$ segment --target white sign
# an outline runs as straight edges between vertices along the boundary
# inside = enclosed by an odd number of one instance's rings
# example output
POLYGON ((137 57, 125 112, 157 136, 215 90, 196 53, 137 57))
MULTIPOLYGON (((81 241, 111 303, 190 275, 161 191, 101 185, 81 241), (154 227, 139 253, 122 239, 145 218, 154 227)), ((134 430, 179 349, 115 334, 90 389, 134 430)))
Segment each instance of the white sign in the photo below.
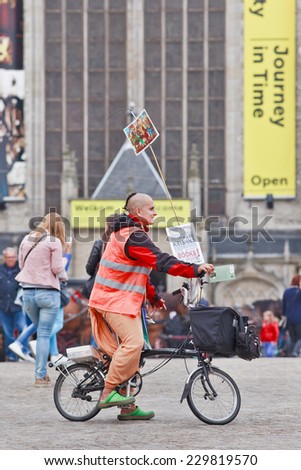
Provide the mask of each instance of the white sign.
POLYGON ((201 250, 193 224, 186 224, 173 227, 167 227, 166 230, 171 247, 173 255, 180 260, 184 261, 189 263, 200 264, 204 263, 204 259, 203 254, 201 250))

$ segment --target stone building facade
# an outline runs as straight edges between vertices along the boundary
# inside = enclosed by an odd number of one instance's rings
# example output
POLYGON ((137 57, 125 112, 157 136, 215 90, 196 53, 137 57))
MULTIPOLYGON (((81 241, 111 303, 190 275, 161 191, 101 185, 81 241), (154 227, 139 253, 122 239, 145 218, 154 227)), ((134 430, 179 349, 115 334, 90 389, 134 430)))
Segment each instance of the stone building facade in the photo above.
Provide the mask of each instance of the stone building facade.
MULTIPOLYGON (((199 208, 197 228, 206 257, 216 264, 233 263, 236 267, 237 281, 208 289, 208 296, 213 303, 248 304, 259 298, 280 298, 284 288, 301 265, 300 208, 301 197, 300 118, 301 92, 300 88, 301 36, 301 0, 296 0, 297 24, 296 51, 296 112, 297 120, 296 165, 297 195, 295 199, 275 201, 271 209, 264 200, 248 201, 243 198, 243 39, 244 31, 243 0, 46 0, 42 2, 24 0, 25 129, 27 162, 27 199, 23 202, 9 202, 0 214, 0 246, 10 243, 18 244, 22 235, 28 230, 28 222, 33 216, 42 215, 53 207, 68 217, 68 200, 74 198, 89 198, 95 189, 124 142, 123 128, 129 121, 129 108, 139 111, 146 108, 160 132, 154 148, 171 194, 175 198, 195 198, 189 178, 192 152, 196 159, 200 189, 197 203, 199 208), (243 223, 236 223, 234 217, 240 217, 243 223)), ((92 243, 77 244, 75 239, 71 275, 76 278, 86 278, 84 267, 92 243)), ((162 232, 160 244, 165 249, 170 250, 162 232)), ((179 282, 172 279, 167 283, 170 289, 179 282)))

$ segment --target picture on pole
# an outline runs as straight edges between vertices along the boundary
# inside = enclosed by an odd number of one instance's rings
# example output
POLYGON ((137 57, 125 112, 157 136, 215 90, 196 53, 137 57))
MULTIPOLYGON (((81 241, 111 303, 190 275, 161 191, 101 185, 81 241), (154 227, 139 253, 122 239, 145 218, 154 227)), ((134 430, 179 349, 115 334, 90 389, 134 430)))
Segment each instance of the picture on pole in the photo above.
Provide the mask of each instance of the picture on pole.
POLYGON ((157 138, 159 134, 148 114, 145 109, 144 109, 134 121, 133 121, 126 127, 123 130, 133 147, 135 154, 138 155, 144 150, 148 148, 157 138))

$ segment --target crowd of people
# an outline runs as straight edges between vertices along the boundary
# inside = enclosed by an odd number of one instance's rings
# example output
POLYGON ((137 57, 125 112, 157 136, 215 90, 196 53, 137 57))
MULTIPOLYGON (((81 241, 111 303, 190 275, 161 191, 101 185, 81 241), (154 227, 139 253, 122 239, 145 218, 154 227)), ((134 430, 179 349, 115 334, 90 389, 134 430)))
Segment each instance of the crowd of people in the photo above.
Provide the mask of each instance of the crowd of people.
MULTIPOLYGON (((145 412, 135 405, 134 397, 122 396, 116 392, 116 387, 132 376, 139 368, 140 355, 144 342, 142 317, 145 313, 144 305, 146 301, 153 307, 166 309, 165 301, 150 282, 151 269, 171 275, 191 278, 200 276, 204 273, 211 274, 214 270, 214 265, 206 263, 200 265, 185 263, 159 249, 149 237, 148 230, 157 215, 152 198, 146 194, 132 193, 126 200, 124 214, 109 216, 102 240, 96 240, 86 266, 86 270, 90 277, 85 287, 89 305, 92 331, 91 343, 112 357, 104 389, 98 404, 99 408, 122 406, 118 419, 122 420, 139 419, 152 419, 154 412, 145 412)), ((25 236, 21 243, 18 251, 13 247, 6 247, 3 252, 3 262, 0 266, 0 325, 4 333, 5 361, 27 361, 35 363, 35 386, 41 387, 50 385, 50 379, 47 373, 47 363, 50 359, 58 364, 66 359, 57 346, 57 334, 64 326, 64 313, 61 297, 61 283, 68 279, 67 272, 71 259, 71 244, 66 242, 65 226, 62 217, 54 212, 50 212, 43 219, 36 229, 25 236)), ((260 333, 262 356, 267 357, 285 356, 298 357, 301 349, 301 276, 296 274, 282 296, 282 316, 276 316, 272 310, 263 311, 260 333)))

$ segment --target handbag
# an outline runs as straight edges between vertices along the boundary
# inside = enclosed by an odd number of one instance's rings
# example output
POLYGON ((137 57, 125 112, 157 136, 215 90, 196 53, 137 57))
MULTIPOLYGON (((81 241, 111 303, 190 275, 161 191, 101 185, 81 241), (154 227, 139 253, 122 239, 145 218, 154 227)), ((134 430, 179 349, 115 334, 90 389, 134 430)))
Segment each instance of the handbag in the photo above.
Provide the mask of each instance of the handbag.
POLYGON ((65 281, 60 281, 60 293, 61 303, 61 307, 64 307, 68 305, 71 299, 71 296, 67 288, 67 282, 65 281))
POLYGON ((96 276, 96 271, 87 281, 86 280, 81 291, 82 295, 87 299, 89 299, 94 285, 96 276))
POLYGON ((21 308, 23 305, 23 289, 22 287, 18 287, 20 288, 18 289, 16 297, 14 301, 15 304, 20 306, 21 308))

